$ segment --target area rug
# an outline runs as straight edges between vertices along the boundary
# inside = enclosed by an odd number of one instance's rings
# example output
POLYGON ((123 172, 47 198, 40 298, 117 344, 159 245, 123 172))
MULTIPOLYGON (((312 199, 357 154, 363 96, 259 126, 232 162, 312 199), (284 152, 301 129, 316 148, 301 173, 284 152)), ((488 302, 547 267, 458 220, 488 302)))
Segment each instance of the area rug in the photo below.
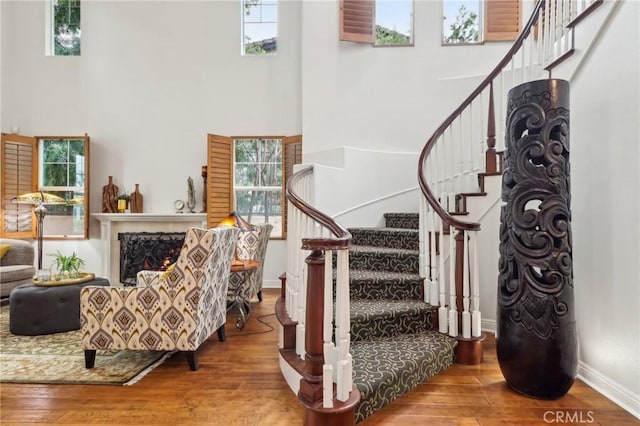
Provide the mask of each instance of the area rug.
POLYGON ((96 384, 129 385, 136 382, 171 355, 171 352, 157 351, 97 351, 95 367, 87 370, 84 363, 84 352, 81 346, 81 330, 38 336, 19 336, 11 334, 9 330, 9 306, 1 306, 0 311, 0 382, 11 383, 72 384, 96 384))

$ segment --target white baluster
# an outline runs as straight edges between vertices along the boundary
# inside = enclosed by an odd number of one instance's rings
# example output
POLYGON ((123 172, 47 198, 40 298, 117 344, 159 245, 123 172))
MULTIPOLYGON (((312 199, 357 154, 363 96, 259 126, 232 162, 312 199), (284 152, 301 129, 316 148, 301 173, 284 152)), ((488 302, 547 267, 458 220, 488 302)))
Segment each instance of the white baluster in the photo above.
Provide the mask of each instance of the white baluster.
POLYGON ((336 308, 337 312, 336 323, 340 325, 336 332, 336 338, 338 343, 339 361, 337 383, 337 393, 336 398, 343 402, 347 400, 353 387, 352 378, 352 365, 350 353, 350 305, 349 282, 349 255, 348 250, 339 250, 337 253, 337 286, 338 300, 339 304, 336 308))
POLYGON ((471 247, 473 254, 473 269, 472 294, 473 298, 472 321, 472 334, 474 337, 478 337, 482 335, 481 324, 481 313, 479 304, 480 302, 479 277, 479 268, 477 244, 478 232, 477 231, 470 233, 471 239, 471 247))
POLYGON ((440 249, 439 262, 439 270, 440 274, 439 279, 439 307, 438 312, 439 328, 439 332, 443 333, 447 333, 448 329, 448 323, 446 303, 446 285, 444 277, 444 223, 441 219, 439 222, 439 245, 440 249))
POLYGON ((451 226, 450 230, 449 247, 449 322, 448 320, 449 327, 449 336, 457 336, 458 332, 458 323, 456 301, 455 276, 455 261, 456 257, 455 250, 455 244, 454 237, 455 231, 451 226))
POLYGON ((469 265, 468 246, 467 241, 468 235, 467 231, 462 231, 463 238, 462 240, 463 260, 463 301, 462 324, 462 334, 463 338, 471 338, 471 325, 470 304, 469 293, 470 289, 469 276, 469 265))

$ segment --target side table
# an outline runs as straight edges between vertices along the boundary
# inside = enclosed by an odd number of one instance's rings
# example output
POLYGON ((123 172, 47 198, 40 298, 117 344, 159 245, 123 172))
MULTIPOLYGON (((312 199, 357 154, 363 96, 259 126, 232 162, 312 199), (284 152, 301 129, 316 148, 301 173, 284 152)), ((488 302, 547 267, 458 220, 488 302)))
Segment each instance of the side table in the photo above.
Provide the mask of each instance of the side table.
POLYGON ((9 300, 10 308, 10 332, 14 334, 31 336, 56 333, 80 329, 80 288, 87 286, 110 286, 109 281, 105 278, 95 278, 90 281, 78 284, 51 286, 39 286, 32 284, 25 284, 17 287, 11 291, 9 300))
POLYGON ((231 295, 232 302, 227 311, 232 309, 237 305, 240 315, 236 321, 236 327, 239 331, 243 328, 250 313, 250 301, 246 293, 247 293, 246 285, 248 276, 256 271, 260 264, 260 262, 252 260, 246 260, 231 264, 231 273, 236 274, 239 278, 239 282, 236 283, 231 295))

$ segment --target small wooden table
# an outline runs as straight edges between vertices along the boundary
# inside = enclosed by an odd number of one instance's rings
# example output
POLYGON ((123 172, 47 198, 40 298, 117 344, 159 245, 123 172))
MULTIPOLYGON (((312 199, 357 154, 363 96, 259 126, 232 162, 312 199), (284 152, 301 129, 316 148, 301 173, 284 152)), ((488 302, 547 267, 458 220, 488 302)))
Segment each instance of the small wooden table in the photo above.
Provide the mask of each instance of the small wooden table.
POLYGON ((247 280, 248 276, 256 271, 260 265, 260 262, 253 260, 245 260, 243 261, 234 261, 231 266, 231 273, 235 273, 241 276, 241 281, 238 285, 235 292, 232 296, 232 303, 228 306, 227 311, 229 311, 237 305, 240 315, 236 322, 236 327, 239 331, 243 328, 250 313, 250 301, 244 297, 247 280))

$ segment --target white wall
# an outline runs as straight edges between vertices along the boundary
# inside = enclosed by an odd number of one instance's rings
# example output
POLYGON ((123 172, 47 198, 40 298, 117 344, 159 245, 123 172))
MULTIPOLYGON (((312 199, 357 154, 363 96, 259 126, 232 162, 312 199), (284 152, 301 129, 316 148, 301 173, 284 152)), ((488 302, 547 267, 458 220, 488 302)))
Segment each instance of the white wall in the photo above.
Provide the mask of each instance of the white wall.
MULTIPOLYGON (((230 135, 292 135, 301 133, 300 60, 300 2, 281 2, 278 55, 262 57, 240 57, 240 5, 238 1, 177 1, 173 2, 87 1, 82 4, 82 55, 78 57, 44 57, 44 3, 40 1, 2 1, 2 132, 10 132, 15 126, 24 135, 75 135, 88 133, 91 138, 91 212, 100 212, 102 187, 111 174, 116 184, 131 191, 137 182, 144 197, 144 212, 172 213, 174 199, 186 199, 188 176, 194 179, 198 203, 195 211, 201 211, 202 188, 201 166, 206 164, 207 133, 230 135)), ((91 220, 91 242, 45 242, 45 253, 72 246, 79 249, 91 269, 99 271, 98 221, 91 220)), ((284 241, 273 240, 270 245, 274 252, 269 255, 264 278, 278 285, 277 277, 284 269, 284 241)))
MULTIPOLYGON (((99 212, 101 189, 111 174, 119 185, 132 189, 139 182, 147 212, 171 212, 174 199, 186 197, 186 177, 193 176, 200 201, 202 188, 199 168, 206 163, 206 133, 286 135, 304 133, 304 157, 315 157, 327 164, 343 166, 347 161, 338 154, 344 146, 383 152, 416 153, 445 116, 465 97, 481 75, 487 74, 510 44, 493 42, 483 46, 440 47, 441 7, 438 1, 418 0, 415 5, 415 47, 381 48, 338 41, 338 1, 281 1, 278 56, 240 57, 239 3, 235 1, 179 1, 169 2, 92 1, 83 3, 83 55, 77 58, 44 57, 44 4, 39 1, 1 1, 0 6, 2 56, 0 129, 8 133, 14 125, 27 135, 88 133, 92 138, 91 211, 99 212)), ((612 382, 633 403, 640 396, 639 239, 639 70, 638 1, 625 0, 572 85, 571 133, 572 153, 574 267, 578 322, 583 363, 612 382)), ((92 220, 92 239, 87 242, 45 242, 47 252, 77 246, 93 270, 99 270, 98 222, 92 220)), ((270 241, 264 279, 275 283, 284 269, 285 241, 270 241)), ((380 168, 377 178, 383 182, 389 177, 412 171, 380 168)), ((341 182, 343 188, 354 194, 362 189, 365 182, 341 182)), ((482 312, 489 319, 494 312, 482 312)))
POLYGON ((571 146, 572 220, 576 308, 582 363, 611 380, 621 395, 628 395, 628 399, 619 401, 635 408, 636 415, 640 416, 640 166, 640 30, 640 3, 634 0, 625 0, 614 10, 610 24, 605 28, 581 66, 571 77, 570 140, 571 146))

